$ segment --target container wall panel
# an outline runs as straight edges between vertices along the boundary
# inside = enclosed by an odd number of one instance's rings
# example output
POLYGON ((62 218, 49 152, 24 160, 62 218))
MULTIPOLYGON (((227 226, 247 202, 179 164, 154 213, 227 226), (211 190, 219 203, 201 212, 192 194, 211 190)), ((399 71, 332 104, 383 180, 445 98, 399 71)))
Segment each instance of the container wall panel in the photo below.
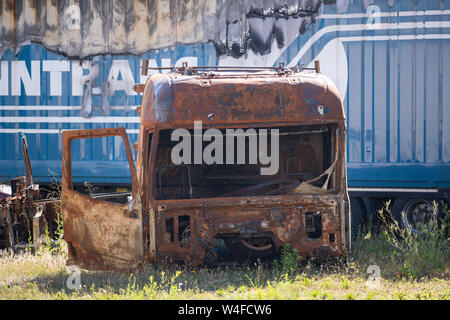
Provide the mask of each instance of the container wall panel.
MULTIPOLYGON (((125 126, 131 143, 137 140, 139 120, 135 110, 143 98, 132 91, 134 83, 146 83, 139 71, 142 59, 149 59, 150 66, 167 67, 187 62, 191 65, 277 65, 282 62, 289 66, 303 65, 311 67, 315 58, 321 62, 321 71, 334 81, 342 97, 348 124, 347 159, 349 187, 385 187, 450 188, 450 1, 439 0, 345 1, 138 1, 134 2, 118 1, 89 2, 81 1, 23 1, 0 1, 0 183, 24 173, 21 151, 21 134, 27 136, 35 179, 41 183, 49 183, 53 176, 60 177, 62 149, 61 131, 67 129, 86 129, 125 126)), ((73 158, 79 168, 74 178, 77 182, 130 183, 124 148, 116 137, 99 141, 76 141, 73 145, 73 158)))

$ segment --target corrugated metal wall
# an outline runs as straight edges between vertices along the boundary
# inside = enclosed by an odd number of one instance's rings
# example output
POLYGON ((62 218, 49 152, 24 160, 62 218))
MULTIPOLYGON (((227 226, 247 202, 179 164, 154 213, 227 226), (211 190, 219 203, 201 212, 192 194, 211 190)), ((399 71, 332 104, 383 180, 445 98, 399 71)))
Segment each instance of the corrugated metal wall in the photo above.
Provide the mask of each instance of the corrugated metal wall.
POLYGON ((345 13, 339 14, 327 9, 302 37, 297 38, 277 60, 308 65, 315 58, 321 61, 322 71, 334 80, 344 98, 348 124, 348 167, 349 187, 450 187, 450 12, 450 1, 394 1, 391 5, 384 1, 371 1, 371 7, 360 3, 351 4, 345 13), (370 18, 363 14, 372 11, 380 18, 370 18))
POLYGON ((225 53, 240 55, 245 51, 248 45, 256 50, 260 43, 249 38, 251 18, 276 16, 285 19, 292 17, 312 18, 317 15, 322 1, 316 0, 253 0, 237 1, 215 0, 107 0, 97 1, 75 0, 4 0, 0 2, 0 53, 12 47, 17 47, 31 41, 41 43, 47 48, 73 58, 81 58, 101 54, 141 54, 153 49, 158 49, 180 44, 206 43, 211 41, 225 53))
MULTIPOLYGON (((124 126, 129 134, 131 144, 138 139, 139 118, 135 110, 143 98, 132 90, 134 83, 145 82, 145 78, 140 78, 140 64, 142 59, 147 58, 170 65, 195 58, 198 65, 217 64, 213 44, 203 44, 152 51, 140 56, 97 56, 83 63, 83 71, 85 78, 76 75, 80 64, 79 60, 70 60, 44 49, 40 44, 32 44, 21 48, 18 55, 14 56, 13 51, 8 51, 2 58, 3 63, 0 67, 9 72, 3 80, 9 94, 0 96, 0 176, 0 180, 6 180, 13 176, 22 174, 23 168, 21 149, 21 133, 26 134, 30 148, 29 152, 33 167, 33 173, 38 181, 47 181, 52 177, 48 169, 54 171, 58 177, 61 173, 62 143, 61 129, 86 129, 124 126), (13 79, 12 74, 18 67, 12 65, 17 61, 23 61, 31 76, 33 62, 39 69, 34 77, 40 76, 27 87, 22 83, 13 79), (48 61, 68 61, 70 72, 61 72, 59 80, 49 72, 43 72, 44 63, 48 61), (97 88, 98 94, 93 88, 91 97, 92 111, 89 115, 82 115, 83 100, 86 95, 86 82, 89 78, 93 80, 92 87, 97 88), (52 88, 59 82, 61 87, 60 95, 52 95, 52 88), (113 64, 121 70, 115 82, 110 79, 116 75, 113 64), (117 90, 108 93, 108 85, 119 85, 117 90), (12 95, 14 84, 21 94, 16 96, 12 95), (132 79, 126 79, 127 69, 132 74, 132 79), (105 111, 106 103, 110 108, 109 113, 105 111), (32 89, 36 91, 37 96, 32 96, 32 89), (121 83, 127 90, 121 90, 121 83), (39 83, 40 89, 34 88, 39 83)), ((116 138, 106 138, 101 141, 88 140, 73 142, 74 176, 80 176, 79 181, 129 182, 129 174, 125 151, 120 140, 116 138)))

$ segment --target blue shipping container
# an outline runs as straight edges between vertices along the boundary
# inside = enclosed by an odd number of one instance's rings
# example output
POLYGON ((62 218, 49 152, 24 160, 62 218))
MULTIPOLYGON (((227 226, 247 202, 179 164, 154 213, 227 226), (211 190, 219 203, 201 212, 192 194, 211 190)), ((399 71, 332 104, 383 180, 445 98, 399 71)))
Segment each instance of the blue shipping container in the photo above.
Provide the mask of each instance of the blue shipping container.
MULTIPOLYGON (((343 98, 348 124, 348 183, 350 188, 431 188, 442 189, 450 187, 450 2, 446 1, 372 1, 370 7, 354 1, 344 11, 338 13, 334 5, 326 5, 318 16, 304 31, 278 45, 274 44, 267 54, 261 55, 250 51, 239 57, 218 54, 217 47, 212 43, 181 45, 159 50, 153 50, 141 55, 105 55, 91 57, 82 61, 68 59, 63 56, 47 50, 40 44, 21 45, 17 53, 12 50, 5 51, 0 60, 0 182, 6 183, 9 179, 24 173, 20 141, 21 132, 27 135, 35 182, 43 184, 50 183, 54 177, 60 177, 62 144, 60 131, 66 129, 83 129, 125 126, 131 143, 137 140, 139 121, 135 109, 143 97, 132 91, 133 84, 146 82, 139 69, 142 59, 150 59, 150 66, 169 66, 187 61, 191 65, 277 65, 281 61, 290 66, 301 65, 310 66, 315 58, 321 62, 321 71, 335 82, 343 98)), ((114 137, 95 143, 84 141, 73 146, 74 181, 125 184, 130 182, 124 149, 114 137)), ((271 23, 269 19, 261 19, 260 23, 271 23)), ((261 26, 262 32, 272 30, 261 26)))

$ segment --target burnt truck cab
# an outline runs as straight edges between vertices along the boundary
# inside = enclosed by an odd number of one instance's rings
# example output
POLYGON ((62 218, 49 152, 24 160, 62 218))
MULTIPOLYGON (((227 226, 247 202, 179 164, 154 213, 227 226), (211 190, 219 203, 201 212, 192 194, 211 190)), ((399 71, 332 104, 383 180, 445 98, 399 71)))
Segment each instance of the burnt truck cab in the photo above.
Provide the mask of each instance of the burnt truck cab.
POLYGON ((135 90, 143 92, 142 104, 137 110, 140 115, 139 141, 134 145, 137 155, 135 167, 125 128, 63 131, 63 184, 62 201, 65 235, 69 250, 69 259, 80 265, 107 268, 135 268, 144 262, 181 261, 196 265, 211 261, 233 259, 264 258, 278 252, 288 242, 304 258, 312 255, 327 256, 346 256, 350 248, 350 222, 345 160, 346 148, 346 125, 342 101, 334 84, 321 73, 284 68, 261 70, 254 72, 210 72, 185 66, 173 72, 151 75, 144 86, 135 90), (132 195, 120 203, 79 193, 72 188, 70 146, 73 140, 101 136, 117 136, 123 139, 132 177, 132 195), (180 152, 180 142, 185 148, 180 152))

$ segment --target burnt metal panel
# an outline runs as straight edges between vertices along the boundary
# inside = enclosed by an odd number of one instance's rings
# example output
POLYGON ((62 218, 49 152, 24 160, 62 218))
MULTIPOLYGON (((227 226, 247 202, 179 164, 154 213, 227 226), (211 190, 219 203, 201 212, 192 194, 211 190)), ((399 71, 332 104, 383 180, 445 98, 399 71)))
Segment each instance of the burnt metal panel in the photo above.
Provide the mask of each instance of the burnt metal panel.
POLYGON ((272 40, 276 41, 279 47, 283 46, 290 32, 282 29, 286 18, 296 18, 296 30, 303 23, 310 23, 318 13, 323 1, 318 0, 296 1, 258 1, 253 0, 240 2, 219 0, 182 1, 178 0, 143 0, 133 1, 115 0, 99 1, 5 0, 0 3, 0 54, 10 48, 16 48, 28 42, 39 42, 49 49, 73 58, 81 58, 101 54, 141 54, 153 49, 158 49, 180 44, 204 43, 212 41, 220 53, 240 57, 249 49, 259 54, 267 54, 272 46, 272 40))
POLYGON ((89 268, 121 269, 136 268, 140 266, 144 257, 143 228, 142 224, 143 218, 135 167, 125 129, 121 128, 93 129, 95 130, 72 130, 63 132, 63 145, 64 149, 61 204, 63 216, 64 230, 64 238, 68 244, 69 254, 69 260, 89 268), (117 136, 123 139, 125 146, 132 182, 132 197, 125 204, 109 202, 82 194, 72 189, 72 179, 71 144, 75 140, 103 137, 107 136, 117 136))
POLYGON ((223 122, 237 123, 271 121, 336 121, 345 119, 342 103, 336 87, 326 76, 314 73, 295 73, 289 70, 287 74, 275 74, 271 72, 240 75, 229 75, 225 73, 215 75, 186 76, 176 73, 165 75, 156 75, 149 78, 143 97, 141 119, 145 122, 191 122, 195 120, 206 122, 219 123, 223 122))

